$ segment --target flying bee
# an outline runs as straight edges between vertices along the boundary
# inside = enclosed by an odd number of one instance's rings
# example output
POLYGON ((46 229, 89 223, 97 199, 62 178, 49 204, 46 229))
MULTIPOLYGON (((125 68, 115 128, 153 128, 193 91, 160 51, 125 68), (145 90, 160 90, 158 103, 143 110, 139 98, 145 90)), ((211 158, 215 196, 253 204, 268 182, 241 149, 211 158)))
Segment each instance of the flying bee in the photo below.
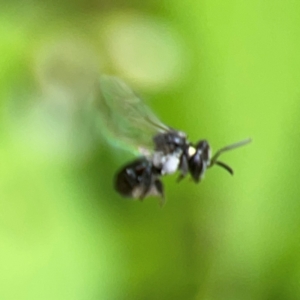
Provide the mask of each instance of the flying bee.
POLYGON ((215 165, 223 168, 231 174, 233 174, 232 168, 223 162, 219 160, 220 155, 225 152, 247 144, 252 140, 247 139, 220 149, 212 157, 209 143, 205 140, 201 140, 194 144, 189 142, 186 133, 174 129, 162 123, 159 119, 132 89, 121 80, 115 77, 103 75, 100 78, 100 86, 97 94, 95 103, 97 107, 97 111, 100 115, 101 126, 108 140, 121 147, 129 149, 139 157, 126 165, 117 172, 114 181, 114 188, 121 196, 143 200, 147 196, 158 196, 164 199, 164 191, 163 184, 161 180, 162 176, 179 172, 178 180, 185 178, 188 174, 197 183, 201 181, 207 169, 215 165))

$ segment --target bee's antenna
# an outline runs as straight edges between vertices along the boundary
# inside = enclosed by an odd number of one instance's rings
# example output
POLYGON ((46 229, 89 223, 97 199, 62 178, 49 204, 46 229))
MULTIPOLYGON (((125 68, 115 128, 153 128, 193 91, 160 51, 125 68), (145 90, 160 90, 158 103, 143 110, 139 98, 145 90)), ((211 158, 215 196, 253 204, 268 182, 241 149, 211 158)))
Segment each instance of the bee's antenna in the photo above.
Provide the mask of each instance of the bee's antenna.
POLYGON ((233 169, 231 167, 224 163, 219 161, 215 161, 214 164, 219 166, 223 168, 228 171, 232 176, 234 173, 233 169))
POLYGON ((232 175, 233 175, 233 171, 231 167, 224 163, 219 161, 217 161, 218 157, 223 153, 228 151, 245 145, 251 142, 252 141, 250 138, 241 141, 224 147, 218 150, 212 158, 210 162, 210 167, 216 164, 225 169, 232 175))

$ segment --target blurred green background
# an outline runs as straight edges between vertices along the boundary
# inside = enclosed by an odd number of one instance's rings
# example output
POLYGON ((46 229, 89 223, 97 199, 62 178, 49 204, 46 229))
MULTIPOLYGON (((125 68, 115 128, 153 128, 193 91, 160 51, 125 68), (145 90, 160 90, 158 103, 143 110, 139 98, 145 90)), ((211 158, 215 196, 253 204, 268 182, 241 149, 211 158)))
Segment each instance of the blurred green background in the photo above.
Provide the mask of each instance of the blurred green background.
POLYGON ((194 299, 199 300, 300 299, 300 188, 298 156, 300 151, 300 2, 292 0, 282 1, 156 0, 16 1, 0 3, 0 299, 85 299, 194 299), (175 176, 164 178, 167 202, 161 210, 155 198, 146 199, 143 203, 123 199, 113 190, 112 179, 116 170, 133 157, 120 149, 113 148, 102 139, 91 117, 84 108, 100 72, 120 76, 142 95, 165 123, 187 132, 192 142, 206 137, 215 149, 248 137, 253 137, 253 144, 226 154, 223 158, 236 172, 233 178, 219 168, 209 170, 204 181, 197 185, 187 179, 177 185, 175 176))

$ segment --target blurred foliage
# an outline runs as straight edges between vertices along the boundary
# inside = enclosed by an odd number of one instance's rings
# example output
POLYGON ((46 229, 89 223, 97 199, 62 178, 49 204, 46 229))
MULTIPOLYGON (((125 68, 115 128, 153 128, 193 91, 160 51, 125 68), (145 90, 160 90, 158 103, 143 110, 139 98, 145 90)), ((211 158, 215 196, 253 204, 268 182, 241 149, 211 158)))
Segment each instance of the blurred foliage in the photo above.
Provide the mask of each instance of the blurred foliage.
POLYGON ((195 299, 199 300, 300 299, 300 200, 297 157, 300 150, 300 40, 300 2, 291 0, 283 1, 205 1, 157 0, 39 1, 1 1, 0 20, 0 255, 0 299, 195 299), (193 142, 206 137, 215 149, 250 136, 254 140, 251 145, 224 155, 224 159, 237 172, 232 179, 219 168, 210 169, 203 183, 198 186, 186 180, 177 185, 175 176, 164 178, 167 204, 160 210, 156 199, 147 199, 142 203, 123 199, 113 191, 112 182, 115 171, 133 157, 119 149, 114 149, 103 140, 86 106, 100 72, 121 76, 144 97, 165 123, 187 132, 193 142))

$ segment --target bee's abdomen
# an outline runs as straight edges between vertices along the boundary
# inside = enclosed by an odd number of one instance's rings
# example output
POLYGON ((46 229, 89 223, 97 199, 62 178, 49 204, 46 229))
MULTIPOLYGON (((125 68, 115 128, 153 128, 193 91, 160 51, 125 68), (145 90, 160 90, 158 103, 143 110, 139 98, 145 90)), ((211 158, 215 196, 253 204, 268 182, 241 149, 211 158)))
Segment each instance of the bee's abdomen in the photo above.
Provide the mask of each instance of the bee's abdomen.
POLYGON ((114 185, 115 190, 120 194, 125 197, 135 198, 142 199, 149 195, 162 196, 163 192, 163 186, 159 179, 159 175, 156 170, 151 163, 147 158, 143 157, 136 160, 128 164, 119 171, 116 175, 114 185))

